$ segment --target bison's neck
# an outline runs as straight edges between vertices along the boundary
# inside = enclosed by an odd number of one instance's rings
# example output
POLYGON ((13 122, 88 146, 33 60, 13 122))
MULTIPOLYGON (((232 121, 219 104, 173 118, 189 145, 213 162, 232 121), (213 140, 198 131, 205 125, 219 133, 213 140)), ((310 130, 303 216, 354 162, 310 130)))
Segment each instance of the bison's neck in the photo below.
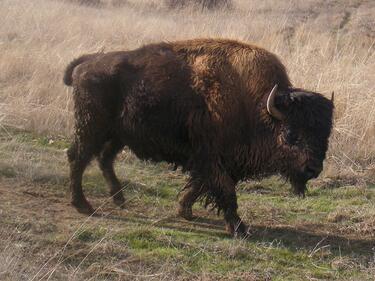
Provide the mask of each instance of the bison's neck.
POLYGON ((247 140, 243 140, 234 145, 231 152, 231 156, 227 161, 227 167, 235 179, 239 180, 243 180, 251 178, 256 178, 271 175, 277 173, 280 164, 279 161, 280 155, 278 150, 276 137, 272 130, 268 129, 265 127, 256 127, 247 135, 247 140))

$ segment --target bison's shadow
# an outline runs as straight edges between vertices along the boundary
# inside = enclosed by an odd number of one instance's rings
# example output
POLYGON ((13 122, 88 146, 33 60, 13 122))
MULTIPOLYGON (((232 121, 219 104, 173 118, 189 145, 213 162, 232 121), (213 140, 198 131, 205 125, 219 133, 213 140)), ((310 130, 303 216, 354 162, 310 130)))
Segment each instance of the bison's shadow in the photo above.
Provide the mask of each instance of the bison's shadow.
MULTIPOLYGON (((368 239, 350 238, 330 233, 327 234, 314 232, 315 225, 304 225, 302 228, 286 226, 258 225, 251 225, 251 235, 246 239, 249 241, 263 243, 276 243, 285 247, 292 251, 296 251, 303 249, 312 253, 320 248, 328 248, 334 256, 349 255, 359 256, 367 260, 373 259, 375 252, 375 238, 368 239)), ((132 217, 110 216, 106 218, 117 220, 123 220, 148 225, 152 224, 163 228, 216 236, 222 238, 230 238, 224 231, 224 224, 222 220, 208 218, 198 217, 191 221, 187 221, 176 217, 169 217, 153 222, 144 217, 138 216, 132 217)))
MULTIPOLYGON (((361 257, 368 261, 372 260, 375 255, 375 239, 373 238, 366 239, 354 238, 350 238, 330 233, 318 233, 314 232, 315 225, 306 225, 302 228, 296 228, 288 226, 256 225, 251 225, 251 235, 246 239, 253 242, 268 243, 277 243, 287 248, 292 251, 297 251, 301 249, 307 250, 309 252, 319 251, 319 249, 328 248, 334 256, 348 255, 361 257)), ((200 228, 207 226, 207 230, 204 232, 210 232, 210 229, 224 229, 224 225, 222 221, 199 218, 192 224, 199 224, 200 228)), ((178 227, 179 229, 184 230, 191 231, 191 228, 178 227)), ((217 233, 216 235, 225 235, 217 233)), ((192 231, 202 231, 200 230, 194 230, 192 231)))
MULTIPOLYGON (((248 241, 262 243, 276 243, 285 247, 292 251, 297 251, 303 249, 312 253, 320 248, 329 249, 334 256, 347 255, 359 256, 367 260, 373 259, 375 255, 375 238, 356 238, 352 235, 345 236, 337 235, 332 232, 323 233, 323 231, 316 231, 316 225, 306 223, 300 226, 279 226, 259 224, 250 224, 251 234, 247 239, 248 241)), ((232 239, 226 234, 224 222, 220 217, 216 219, 205 217, 206 211, 202 212, 195 210, 200 215, 189 222, 174 215, 159 219, 151 218, 146 215, 142 216, 133 212, 131 216, 123 215, 109 215, 105 218, 117 221, 123 221, 135 223, 142 225, 152 225, 169 229, 181 231, 214 236, 226 239, 232 239)), ((128 181, 127 184, 131 189, 143 189, 144 186, 128 181)))
POLYGON ((375 247, 375 239, 366 239, 350 238, 329 233, 326 234, 322 233, 314 233, 314 225, 309 226, 305 225, 303 229, 293 228, 286 226, 279 226, 275 227, 271 226, 256 225, 252 227, 253 232, 250 239, 254 241, 271 242, 277 241, 291 250, 295 251, 302 248, 312 252, 322 247, 326 246, 335 256, 346 255, 352 255, 361 256, 369 258, 373 258, 375 247), (312 229, 310 231, 305 229, 312 229))
MULTIPOLYGON (((350 238, 330 233, 318 233, 314 232, 315 225, 304 225, 303 228, 297 228, 288 226, 256 225, 250 225, 251 234, 247 239, 254 242, 271 243, 277 242, 290 250, 295 251, 302 249, 313 251, 326 245, 334 255, 358 255, 370 258, 373 258, 375 253, 375 238, 368 239, 350 238)), ((191 227, 176 227, 181 230, 201 232, 203 230, 207 233, 219 230, 224 231, 224 224, 222 220, 211 219, 207 218, 197 218, 190 223, 199 227, 200 228, 191 230, 191 227)), ((224 235, 226 234, 216 232, 216 235, 224 235)))

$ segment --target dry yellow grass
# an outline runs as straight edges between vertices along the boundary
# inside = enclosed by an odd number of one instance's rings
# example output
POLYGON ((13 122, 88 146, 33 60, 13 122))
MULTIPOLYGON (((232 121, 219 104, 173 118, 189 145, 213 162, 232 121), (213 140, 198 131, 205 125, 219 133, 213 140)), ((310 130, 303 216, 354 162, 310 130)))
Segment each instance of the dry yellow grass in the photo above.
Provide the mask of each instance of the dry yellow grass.
POLYGON ((17 127, 42 133, 70 135, 72 131, 72 102, 70 90, 63 86, 61 80, 64 67, 73 58, 88 52, 131 49, 152 42, 201 37, 224 37, 253 42, 279 55, 286 66, 295 85, 322 92, 329 95, 332 90, 336 93, 336 108, 335 125, 327 164, 326 175, 354 175, 363 174, 373 178, 375 162, 375 38, 374 22, 375 6, 372 1, 342 1, 336 4, 318 0, 301 1, 241 0, 233 1, 233 8, 229 10, 203 11, 191 7, 181 10, 170 10, 165 7, 165 2, 153 0, 128 0, 124 5, 115 7, 110 4, 117 1, 102 1, 105 5, 100 8, 80 6, 72 1, 30 0, 2 0, 0 4, 0 17, 2 21, 0 28, 0 125, 17 127))

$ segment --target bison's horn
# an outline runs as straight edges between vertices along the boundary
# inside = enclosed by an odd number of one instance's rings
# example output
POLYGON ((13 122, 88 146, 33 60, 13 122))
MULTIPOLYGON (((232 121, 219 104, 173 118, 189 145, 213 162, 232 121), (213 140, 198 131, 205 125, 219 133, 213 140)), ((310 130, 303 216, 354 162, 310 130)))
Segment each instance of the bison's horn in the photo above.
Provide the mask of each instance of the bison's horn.
POLYGON ((278 85, 276 84, 271 91, 268 97, 267 102, 267 110, 270 115, 279 120, 281 120, 285 119, 285 117, 276 107, 274 102, 277 91, 278 85))
POLYGON ((334 102, 334 90, 331 94, 331 101, 333 105, 334 102))

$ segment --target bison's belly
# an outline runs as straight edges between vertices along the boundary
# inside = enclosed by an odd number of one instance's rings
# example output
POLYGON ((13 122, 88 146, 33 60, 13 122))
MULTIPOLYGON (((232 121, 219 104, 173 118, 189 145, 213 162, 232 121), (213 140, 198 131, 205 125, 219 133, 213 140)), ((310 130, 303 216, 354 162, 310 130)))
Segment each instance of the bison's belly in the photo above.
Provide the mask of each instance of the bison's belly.
POLYGON ((141 124, 137 123, 132 129, 125 129, 122 135, 123 143, 131 149, 135 153, 138 158, 145 160, 149 160, 157 162, 164 161, 178 165, 185 166, 191 154, 191 147, 184 133, 178 130, 178 128, 172 127, 162 129, 155 124, 141 124))
POLYGON ((190 150, 189 145, 181 143, 174 139, 166 139, 162 137, 155 136, 151 136, 147 134, 141 135, 137 134, 132 136, 126 135, 124 139, 124 143, 135 153, 138 158, 145 160, 151 160, 155 162, 165 161, 171 163, 184 166, 189 158, 190 150))
POLYGON ((155 161, 165 161, 184 166, 190 157, 192 149, 187 126, 188 117, 192 109, 203 107, 202 102, 186 83, 185 75, 172 72, 175 69, 162 68, 165 73, 157 79, 153 76, 160 72, 160 67, 153 68, 147 65, 145 72, 142 75, 142 79, 139 79, 133 83, 127 92, 124 98, 121 116, 124 143, 141 159, 149 159, 155 161))

